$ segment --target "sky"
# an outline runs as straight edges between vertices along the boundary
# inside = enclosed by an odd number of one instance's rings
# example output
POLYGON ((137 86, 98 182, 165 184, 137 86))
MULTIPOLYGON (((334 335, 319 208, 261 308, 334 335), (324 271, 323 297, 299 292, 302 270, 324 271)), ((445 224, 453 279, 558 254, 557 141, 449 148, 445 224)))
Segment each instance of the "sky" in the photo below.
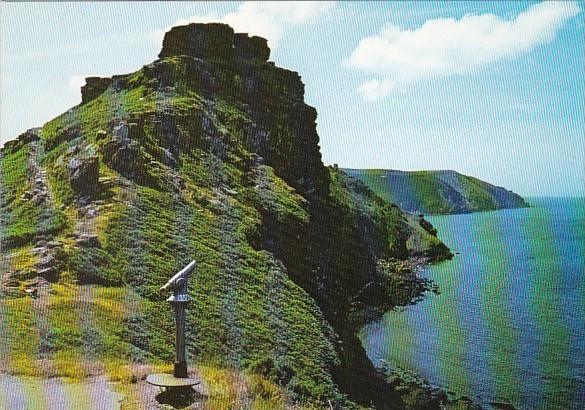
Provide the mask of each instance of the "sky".
POLYGON ((452 169, 505 187, 526 196, 585 196, 585 3, 581 2, 302 2, 298 3, 244 2, 213 3, 177 2, 0 3, 0 143, 14 138, 29 128, 39 126, 81 101, 80 89, 86 75, 104 76, 132 72, 156 59, 166 29, 193 21, 221 21, 232 25, 236 30, 266 37, 272 50, 271 58, 277 65, 299 72, 306 86, 305 102, 317 108, 320 144, 324 162, 350 168, 378 168, 407 170, 452 169))

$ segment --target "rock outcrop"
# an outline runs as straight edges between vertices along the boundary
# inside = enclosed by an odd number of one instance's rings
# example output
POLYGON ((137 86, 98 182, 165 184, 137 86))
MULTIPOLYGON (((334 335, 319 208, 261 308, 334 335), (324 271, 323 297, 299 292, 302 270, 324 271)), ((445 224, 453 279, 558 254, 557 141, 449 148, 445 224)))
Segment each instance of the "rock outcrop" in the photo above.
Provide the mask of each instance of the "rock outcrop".
POLYGON ((201 59, 220 59, 225 61, 240 60, 262 63, 268 61, 270 54, 270 50, 265 39, 255 36, 251 37, 244 33, 235 33, 231 27, 224 24, 214 23, 207 24, 193 23, 188 25, 175 27, 165 34, 162 50, 159 55, 160 58, 183 55, 195 57, 201 59))
POLYGON ((82 103, 86 103, 94 99, 100 95, 111 85, 113 81, 111 78, 103 77, 88 77, 85 80, 87 84, 81 87, 82 103))
POLYGON ((68 164, 69 178, 72 188, 79 193, 84 194, 91 194, 97 191, 99 175, 99 160, 97 156, 88 156, 86 157, 75 157, 70 160, 68 164))

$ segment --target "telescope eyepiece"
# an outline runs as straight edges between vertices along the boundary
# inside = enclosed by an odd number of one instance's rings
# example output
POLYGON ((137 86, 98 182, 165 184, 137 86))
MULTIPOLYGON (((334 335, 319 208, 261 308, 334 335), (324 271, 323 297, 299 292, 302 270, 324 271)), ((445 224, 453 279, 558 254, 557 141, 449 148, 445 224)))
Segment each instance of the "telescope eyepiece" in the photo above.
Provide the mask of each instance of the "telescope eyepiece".
POLYGON ((165 285, 160 288, 160 291, 164 291, 171 290, 175 292, 181 292, 186 293, 187 289, 187 280, 191 273, 195 269, 196 265, 195 261, 192 262, 172 277, 165 285))

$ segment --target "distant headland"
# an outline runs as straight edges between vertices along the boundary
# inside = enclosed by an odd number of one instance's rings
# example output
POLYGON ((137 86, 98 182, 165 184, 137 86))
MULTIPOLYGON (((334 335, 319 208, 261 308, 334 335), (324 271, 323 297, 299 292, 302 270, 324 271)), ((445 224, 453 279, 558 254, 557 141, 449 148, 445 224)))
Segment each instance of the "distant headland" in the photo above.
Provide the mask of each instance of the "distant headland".
POLYGON ((530 206, 526 200, 519 195, 502 187, 496 186, 473 177, 464 175, 452 170, 414 171, 406 171, 375 169, 343 169, 347 174, 359 179, 380 196, 385 199, 395 203, 404 211, 413 213, 444 214, 455 214, 513 208, 521 208, 530 206))

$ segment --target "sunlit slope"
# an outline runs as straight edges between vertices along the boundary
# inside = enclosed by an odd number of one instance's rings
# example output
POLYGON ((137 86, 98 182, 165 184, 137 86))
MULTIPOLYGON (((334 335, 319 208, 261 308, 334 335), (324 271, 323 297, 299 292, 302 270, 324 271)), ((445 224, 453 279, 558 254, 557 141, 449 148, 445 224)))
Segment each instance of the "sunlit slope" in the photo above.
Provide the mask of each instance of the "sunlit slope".
POLYGON ((411 172, 391 170, 367 169, 345 169, 347 173, 359 179, 383 198, 395 203, 405 212, 440 214, 451 214, 525 207, 530 205, 520 196, 504 188, 493 185, 473 177, 463 175, 454 171, 415 171, 411 172))

